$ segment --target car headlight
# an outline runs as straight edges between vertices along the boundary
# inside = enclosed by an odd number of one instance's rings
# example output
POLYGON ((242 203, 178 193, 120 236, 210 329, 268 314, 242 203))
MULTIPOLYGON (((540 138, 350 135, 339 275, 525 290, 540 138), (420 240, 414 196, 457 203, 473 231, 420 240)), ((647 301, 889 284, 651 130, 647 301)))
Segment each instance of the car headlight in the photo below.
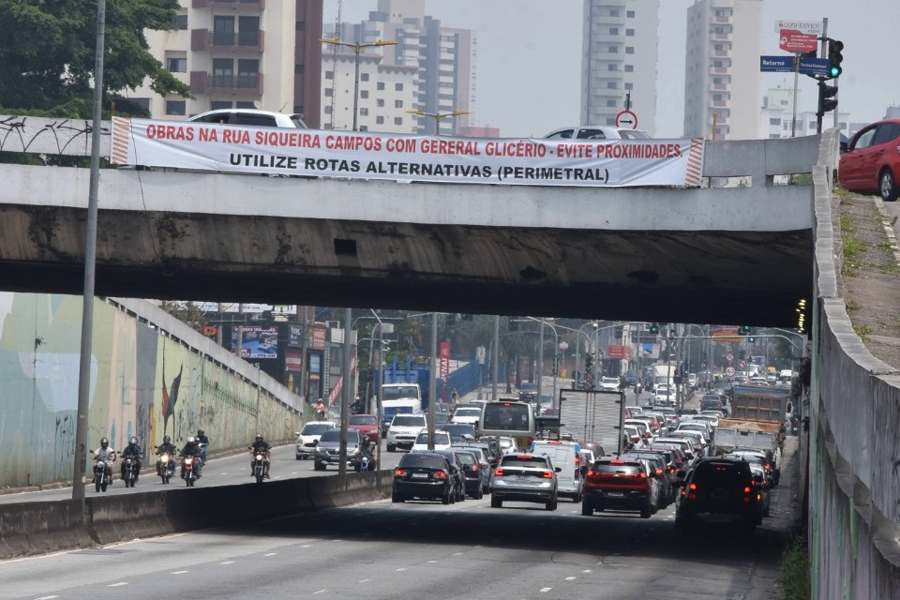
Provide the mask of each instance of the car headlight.
POLYGON ((185 464, 190 465, 192 464, 193 460, 192 458, 188 457, 189 458, 185 458, 185 464))
POLYGON ((257 461, 261 461, 263 458, 264 457, 260 454, 257 454, 255 458, 256 458, 257 461))

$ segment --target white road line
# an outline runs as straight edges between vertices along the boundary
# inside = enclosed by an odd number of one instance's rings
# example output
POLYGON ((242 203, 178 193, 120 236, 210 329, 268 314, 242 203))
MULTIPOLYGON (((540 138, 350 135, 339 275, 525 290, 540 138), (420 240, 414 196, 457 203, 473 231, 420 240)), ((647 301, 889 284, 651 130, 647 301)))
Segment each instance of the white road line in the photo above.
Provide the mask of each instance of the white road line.
POLYGON ((428 560, 427 563, 430 564, 435 564, 439 561, 433 560, 428 560))
POLYGON ((178 570, 180 571, 175 571, 170 573, 170 574, 175 575, 186 574, 190 572, 187 570, 178 570))
POLYGON ((279 553, 275 552, 272 552, 264 554, 265 557, 270 557, 275 556, 279 553))
POLYGON ((583 573, 588 574, 592 572, 592 570, 590 569, 586 569, 582 571, 583 573))
POLYGON ((235 561, 229 560, 227 560, 220 563, 222 565, 229 565, 234 564, 235 561))
POLYGON ((295 472, 291 472, 290 475, 292 476, 296 476, 297 474, 296 470, 295 472))
POLYGON ((109 584, 107 587, 113 588, 118 587, 120 587, 128 585, 128 582, 116 582, 118 583, 109 584))
POLYGON ((569 576, 565 578, 565 581, 573 581, 577 578, 574 576, 569 576))
POLYGON ((35 600, 53 600, 60 597, 57 595, 47 595, 49 596, 44 596, 36 598, 35 600))
POLYGON ((464 554, 463 552, 459 551, 453 553, 453 556, 460 556, 464 554))
POLYGON ((227 472, 223 472, 222 474, 221 472, 221 476, 227 476, 228 474, 227 472))
POLYGON ((539 590, 541 594, 542 593, 546 593, 552 590, 552 587, 544 587, 539 590))
POLYGON ((363 584, 371 581, 370 579, 366 578, 364 579, 360 579, 358 583, 363 584))
POLYGON ((328 590, 324 588, 312 593, 315 595, 321 594, 326 592, 328 590))
POLYGON ((407 570, 405 567, 401 567, 394 570, 397 572, 403 572, 407 570))
POLYGON ((301 546, 299 547, 301 548, 309 548, 313 547, 309 544, 305 544, 301 546))

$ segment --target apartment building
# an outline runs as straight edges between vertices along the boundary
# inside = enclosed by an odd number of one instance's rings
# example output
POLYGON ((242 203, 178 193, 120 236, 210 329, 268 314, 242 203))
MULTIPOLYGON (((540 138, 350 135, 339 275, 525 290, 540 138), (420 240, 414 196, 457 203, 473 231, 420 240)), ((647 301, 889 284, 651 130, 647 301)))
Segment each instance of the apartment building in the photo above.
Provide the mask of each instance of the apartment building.
POLYGON ((684 130, 687 136, 715 139, 755 139, 759 132, 759 111, 760 89, 759 58, 761 51, 761 18, 762 0, 698 0, 687 10, 687 27, 684 130))
MULTIPOLYGON (((476 78, 474 58, 477 53, 477 40, 470 30, 446 27, 440 21, 425 14, 424 0, 379 0, 377 10, 370 13, 369 18, 359 23, 326 26, 326 36, 339 37, 344 41, 370 43, 379 40, 393 41, 395 45, 366 50, 365 55, 380 57, 384 67, 393 66, 414 67, 416 71, 414 86, 415 97, 412 109, 430 113, 464 112, 469 114, 442 121, 440 133, 448 135, 469 124, 475 111, 475 98, 476 78)), ((417 133, 434 133, 434 119, 415 117, 417 133)), ((329 70, 336 54, 328 49, 323 56, 324 71, 329 70)), ((328 128, 330 120, 323 111, 323 125, 328 128)), ((324 81, 322 86, 327 88, 330 82, 324 81)))
POLYGON ((321 47, 323 0, 183 0, 172 31, 147 31, 147 38, 151 52, 177 78, 190 86, 193 98, 163 97, 156 94, 146 85, 127 93, 130 99, 146 109, 155 118, 176 120, 212 109, 237 107, 300 113, 310 127, 318 127, 320 114, 321 47))
MULTIPOLYGON (((384 64, 382 56, 369 54, 360 56, 360 73, 358 107, 358 126, 360 131, 372 131, 394 133, 415 133, 417 129, 417 117, 408 112, 416 108, 418 67, 414 66, 384 64)), ((351 130, 353 123, 353 98, 355 78, 355 57, 353 53, 339 52, 325 58, 321 103, 325 128, 351 130)))
POLYGON ((653 133, 656 126, 658 33, 659 25, 659 0, 584 0, 583 15, 583 38, 581 100, 581 123, 593 125, 615 125, 616 114, 626 108, 626 94, 631 93, 631 108, 638 116, 638 127, 653 133))
MULTIPOLYGON (((791 138, 793 126, 793 88, 783 88, 779 87, 769 89, 763 98, 763 104, 760 113, 760 130, 757 137, 772 139, 791 138)), ((799 110, 797 114, 796 129, 796 137, 816 135, 817 131, 817 119, 816 112, 799 110)), ((839 112, 839 127, 843 135, 849 137, 859 130, 855 123, 851 123, 851 115, 846 112, 839 112)), ((798 107, 808 106, 805 96, 801 89, 798 93, 798 107)), ((829 113, 826 117, 824 123, 825 128, 834 127, 833 113, 829 113)), ((811 96, 816 96, 816 92, 812 92, 811 96)))

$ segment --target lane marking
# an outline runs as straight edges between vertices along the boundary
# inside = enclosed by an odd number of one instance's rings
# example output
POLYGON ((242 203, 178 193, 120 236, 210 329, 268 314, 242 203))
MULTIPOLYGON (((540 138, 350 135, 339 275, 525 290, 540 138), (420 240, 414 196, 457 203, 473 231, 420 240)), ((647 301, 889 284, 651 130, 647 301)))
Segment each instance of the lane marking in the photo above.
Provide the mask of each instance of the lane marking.
POLYGON ((114 588, 116 587, 120 587, 128 585, 128 582, 119 582, 107 585, 107 587, 114 588))
POLYGON ((397 572, 403 572, 407 570, 405 567, 401 567, 394 570, 397 572))
POLYGON ((36 598, 35 600, 52 600, 60 597, 57 595, 47 595, 49 596, 44 596, 36 598))
POLYGON ((305 544, 301 546, 299 547, 301 548, 309 548, 313 547, 309 544, 305 544))
POLYGON ((222 565, 227 565, 234 564, 235 561, 231 560, 227 560, 220 563, 222 565))
POLYGON ((439 561, 435 560, 428 560, 427 563, 430 564, 435 564, 439 561))
POLYGON ((190 572, 187 570, 178 570, 180 571, 175 571, 170 573, 170 574, 175 575, 186 574, 190 572))
POLYGON ((453 553, 453 556, 460 556, 464 554, 463 552, 459 551, 453 553))
POLYGON ((326 592, 328 590, 324 588, 312 593, 315 595, 321 594, 326 592))
POLYGON ((552 587, 544 587, 539 590, 541 594, 542 593, 546 593, 552 590, 552 587))
POLYGON ((582 571, 583 573, 588 574, 592 572, 592 570, 590 569, 586 569, 582 571))
POLYGON ((577 578, 574 576, 569 576, 565 578, 565 581, 573 581, 577 578))
POLYGON ((364 579, 360 579, 358 583, 363 584, 371 581, 370 579, 366 578, 364 579))
POLYGON ((279 553, 275 552, 272 552, 264 554, 264 557, 270 557, 275 556, 279 553))

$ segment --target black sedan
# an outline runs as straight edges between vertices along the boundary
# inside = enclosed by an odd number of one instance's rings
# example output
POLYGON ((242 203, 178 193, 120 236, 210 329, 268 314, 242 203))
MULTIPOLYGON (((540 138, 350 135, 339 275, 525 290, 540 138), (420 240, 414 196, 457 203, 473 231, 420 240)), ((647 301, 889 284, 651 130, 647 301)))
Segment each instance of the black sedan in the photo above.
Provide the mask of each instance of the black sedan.
POLYGON ((458 494, 456 478, 451 476, 451 467, 446 457, 438 454, 430 453, 411 453, 403 456, 394 472, 392 491, 392 501, 396 503, 413 499, 440 500, 444 504, 450 504, 456 501, 458 494))

